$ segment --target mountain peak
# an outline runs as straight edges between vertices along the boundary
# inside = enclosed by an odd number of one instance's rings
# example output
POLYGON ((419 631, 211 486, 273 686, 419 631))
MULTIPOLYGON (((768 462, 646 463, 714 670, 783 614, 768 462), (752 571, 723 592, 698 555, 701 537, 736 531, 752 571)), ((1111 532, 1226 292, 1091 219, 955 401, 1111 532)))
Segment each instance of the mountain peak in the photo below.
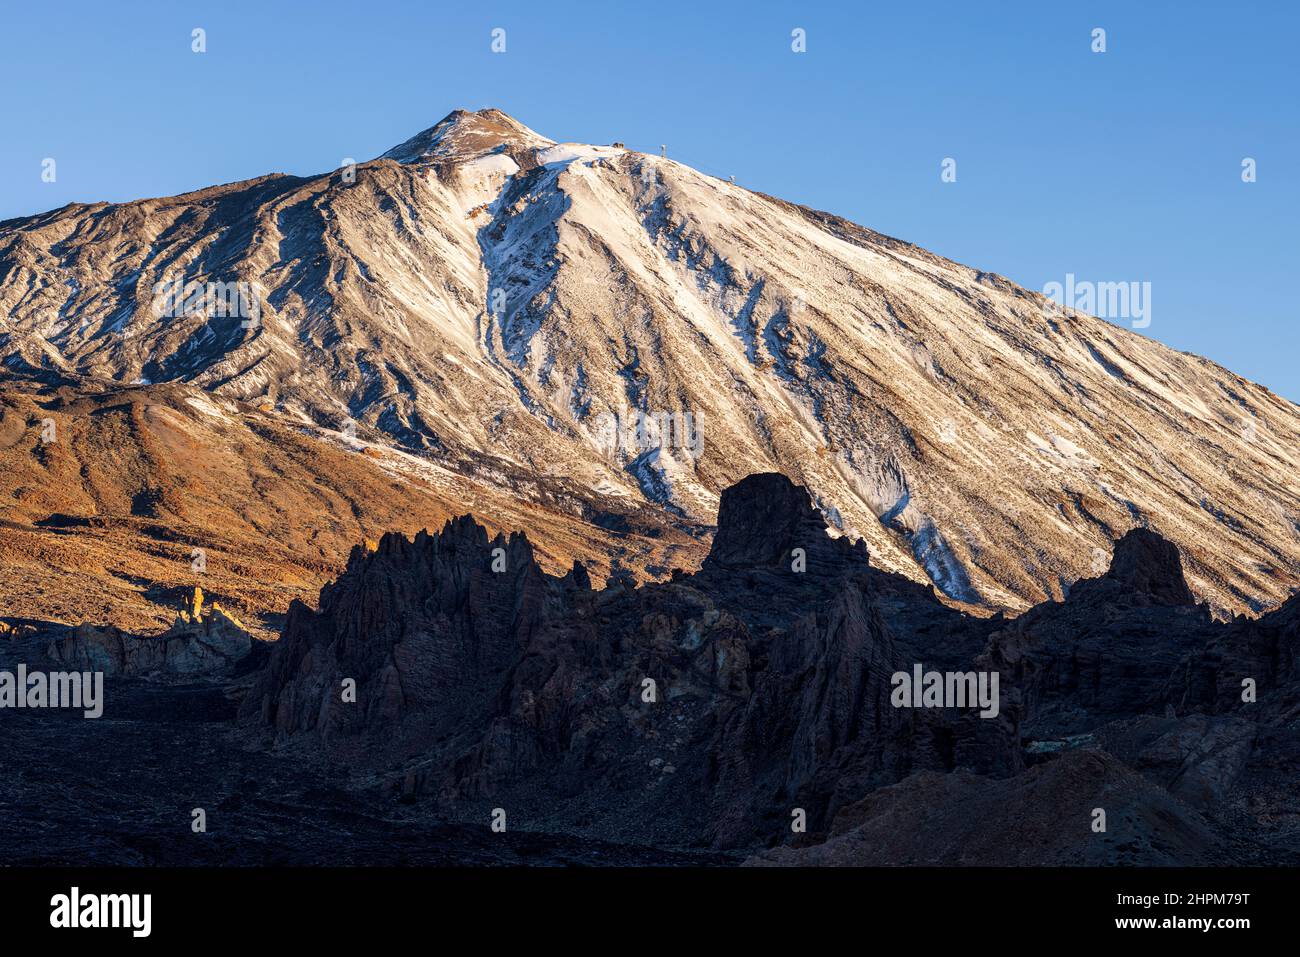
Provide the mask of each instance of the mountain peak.
POLYGON ((436 124, 386 152, 380 157, 407 164, 468 160, 492 153, 550 146, 553 142, 527 127, 499 109, 487 108, 478 111, 454 110, 436 124))

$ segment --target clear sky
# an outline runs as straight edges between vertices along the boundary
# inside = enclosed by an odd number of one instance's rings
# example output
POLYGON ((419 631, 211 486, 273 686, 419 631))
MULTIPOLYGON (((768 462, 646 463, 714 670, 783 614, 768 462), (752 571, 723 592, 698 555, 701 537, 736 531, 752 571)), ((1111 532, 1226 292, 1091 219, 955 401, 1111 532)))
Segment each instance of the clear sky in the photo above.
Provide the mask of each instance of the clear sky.
POLYGON ((548 137, 657 151, 755 189, 836 213, 1041 291, 1051 281, 1151 282, 1149 336, 1202 355, 1300 401, 1300 306, 1292 293, 1300 262, 1300 55, 1300 3, 1198 2, 840 2, 418 2, 414 0, 123 0, 119 2, 0 2, 0 83, 5 91, 0 137, 0 220, 77 202, 164 195, 278 171, 310 175, 337 166, 344 157, 371 158, 458 108, 499 107, 548 137), (956 159, 957 182, 941 183, 941 162, 956 159), (1257 182, 1241 182, 1244 157, 1256 159, 1257 182), (207 53, 190 51, 194 28, 206 30, 207 53), (44 158, 57 160, 57 182, 41 182, 44 158), (806 53, 791 52, 793 29, 806 30, 806 53), (493 53, 491 31, 505 29, 506 53, 493 53), (1091 52, 1096 27, 1106 30, 1106 53, 1091 52))

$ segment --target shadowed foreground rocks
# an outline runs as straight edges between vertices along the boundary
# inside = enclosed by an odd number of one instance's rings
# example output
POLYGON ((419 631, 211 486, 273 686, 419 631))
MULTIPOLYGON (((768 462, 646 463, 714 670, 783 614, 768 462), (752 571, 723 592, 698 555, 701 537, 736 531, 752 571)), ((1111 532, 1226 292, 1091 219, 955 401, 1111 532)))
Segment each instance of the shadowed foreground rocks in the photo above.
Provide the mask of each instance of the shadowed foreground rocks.
POLYGON ((322 591, 319 612, 296 603, 266 671, 243 702, 244 721, 374 768, 401 794, 437 799, 452 811, 489 802, 544 810, 547 826, 652 842, 749 846, 779 834, 794 806, 804 807, 817 828, 841 805, 920 768, 970 767, 984 773, 1013 773, 1022 765, 1013 729, 949 713, 904 712, 889 705, 890 675, 915 657, 885 625, 876 606, 866 548, 828 537, 804 493, 782 476, 763 474, 726 492, 716 545, 702 572, 634 590, 621 583, 595 592, 580 564, 561 578, 540 572, 524 535, 491 539, 470 518, 457 519, 436 535, 386 536, 372 554, 357 550, 340 580, 322 591), (356 702, 343 700, 347 679, 356 681, 356 702))
POLYGON ((896 785, 876 791, 837 815, 831 835, 824 843, 804 848, 780 847, 746 861, 750 865, 852 866, 909 865, 1030 866, 1049 865, 1208 865, 1221 861, 1225 850, 1211 827, 1165 791, 1103 751, 1073 751, 1013 778, 994 780, 960 771, 949 774, 921 772, 896 785), (1094 832, 1087 826, 1070 826, 1070 822, 1090 822, 1095 807, 1107 810, 1106 832, 1094 832))
POLYGON ((561 578, 541 572, 525 535, 493 537, 466 516, 433 535, 385 536, 375 551, 355 550, 341 579, 322 590, 319 611, 295 602, 280 641, 239 708, 250 743, 362 767, 377 795, 436 809, 451 820, 485 822, 496 807, 530 829, 635 845, 751 849, 790 844, 757 860, 768 863, 1244 863, 1299 860, 1296 601, 1257 621, 1215 622, 1187 588, 1177 550, 1149 529, 1135 529, 1118 542, 1110 570, 1012 621, 964 616, 913 584, 871 567, 864 546, 828 536, 806 492, 781 475, 754 475, 723 493, 714 545, 700 572, 637 588, 619 582, 595 591, 580 563, 561 578), (891 676, 914 667, 998 673, 1000 713, 980 718, 977 707, 901 708, 891 702, 891 676), (1093 831, 1094 808, 1107 810, 1107 831, 1093 831), (796 808, 806 817, 806 833, 791 832, 796 808), (1255 700, 1242 700, 1244 678, 1255 681, 1255 700))
POLYGON ((765 865, 1300 864, 1300 598, 1254 620, 1215 621, 1187 590, 1178 552, 1148 528, 1121 537, 1109 570, 1013 620, 966 616, 909 579, 872 567, 863 546, 827 535, 805 491, 779 475, 755 475, 724 492, 712 551, 698 572, 639 587, 619 576, 599 590, 579 563, 562 575, 544 574, 525 535, 491 535, 467 516, 433 534, 387 535, 373 548, 358 548, 314 609, 295 602, 273 647, 232 632, 230 617, 196 598, 165 634, 147 639, 112 630, 11 618, 0 631, 0 668, 104 669, 103 717, 61 709, 4 709, 6 775, 0 776, 0 862, 108 864, 760 864, 765 865), (896 707, 893 676, 916 669, 998 677, 997 716, 979 717, 979 706, 896 707), (209 831, 192 833, 189 812, 205 808, 209 831), (494 808, 506 814, 506 833, 490 830, 494 808))

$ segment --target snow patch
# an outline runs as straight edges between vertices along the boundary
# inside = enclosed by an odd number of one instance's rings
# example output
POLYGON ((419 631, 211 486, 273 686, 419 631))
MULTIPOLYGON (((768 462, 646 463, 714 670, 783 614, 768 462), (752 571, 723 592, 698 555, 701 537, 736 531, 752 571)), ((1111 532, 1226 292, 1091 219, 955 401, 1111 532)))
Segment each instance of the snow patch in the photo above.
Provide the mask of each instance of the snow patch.
POLYGON ((540 150, 537 155, 539 164, 549 166, 567 165, 576 161, 588 162, 599 159, 620 155, 627 151, 621 148, 571 143, 564 143, 540 150))
POLYGON ((973 587, 963 564, 947 543, 942 534, 929 518, 924 518, 911 540, 915 557, 933 583, 948 597, 956 600, 976 604, 982 600, 973 587))
POLYGON ((516 162, 509 156, 503 153, 495 153, 479 157, 462 163, 459 168, 462 176, 469 178, 487 178, 495 175, 510 176, 518 172, 520 168, 516 162))

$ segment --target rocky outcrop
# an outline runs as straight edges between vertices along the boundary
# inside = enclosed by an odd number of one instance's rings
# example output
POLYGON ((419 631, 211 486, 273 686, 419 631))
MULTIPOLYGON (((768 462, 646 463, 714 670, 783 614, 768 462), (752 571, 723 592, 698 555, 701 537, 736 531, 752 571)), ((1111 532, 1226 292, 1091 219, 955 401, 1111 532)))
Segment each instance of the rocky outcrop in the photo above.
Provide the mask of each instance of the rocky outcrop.
MULTIPOLYGON (((616 574, 598 591, 578 563, 563 577, 542 573, 525 536, 490 536, 468 516, 412 539, 386 535, 375 550, 356 549, 343 576, 322 591, 319 610, 293 606, 282 638, 242 706, 241 719, 252 735, 348 761, 405 801, 435 801, 449 816, 480 814, 484 806, 522 810, 533 828, 646 845, 711 845, 726 848, 825 843, 822 851, 773 856, 774 861, 981 863, 1200 862, 1223 852, 1212 818, 1264 786, 1270 813, 1288 813, 1272 782, 1286 779, 1300 744, 1263 709, 1220 717, 1185 705, 1230 642, 1255 642, 1262 661, 1288 641, 1289 613, 1252 623, 1220 624, 1191 599, 1176 550, 1149 530, 1133 530, 1117 544, 1111 570, 1015 620, 975 618, 943 606, 930 591, 872 566, 862 545, 826 533, 805 490, 778 474, 752 476, 723 493, 714 545, 699 572, 639 587, 616 574), (997 715, 945 701, 934 707, 898 707, 892 695, 895 674, 919 666, 1000 678, 997 715), (1110 832, 1092 836, 1087 816, 1095 806, 1109 810, 1110 832), (1062 829, 1044 844, 1053 821, 1062 829)), ((1271 658, 1270 688, 1291 674, 1290 665, 1271 658)))
POLYGON ((825 520, 812 504, 808 491, 778 473, 753 474, 723 491, 720 501, 717 532, 703 567, 706 572, 745 571, 783 566, 789 571, 802 566, 802 573, 814 576, 835 573, 852 555, 865 564, 867 558, 865 543, 829 538, 825 520))
POLYGON ((1110 569, 1103 576, 1077 582, 1064 602, 1042 603, 993 633, 980 665, 1000 671, 1004 687, 1015 689, 1009 705, 1017 711, 1030 737, 1050 737, 1085 733, 1111 720, 1146 713, 1163 713, 1169 701, 1168 680, 1185 656, 1204 647, 1218 627, 1205 606, 1197 605, 1183 577, 1177 549, 1147 529, 1133 529, 1116 544, 1110 569))
POLYGON ((873 866, 896 865, 946 866, 1107 865, 1146 866, 1209 864, 1222 859, 1223 841, 1205 819, 1154 783, 1104 751, 1073 751, 1014 778, 992 779, 961 771, 947 775, 924 771, 899 784, 875 792, 837 815, 832 835, 823 843, 806 847, 782 847, 763 852, 746 863, 762 866, 873 866), (1094 830, 1097 809, 1105 812, 1105 831, 1094 830))
POLYGON ((157 636, 145 637, 131 635, 112 626, 100 628, 89 624, 79 625, 51 641, 47 654, 54 661, 63 666, 80 670, 100 671, 107 675, 201 675, 228 672, 249 655, 254 644, 243 625, 216 602, 204 608, 202 589, 196 587, 189 604, 167 631, 157 636))
POLYGON ((364 742, 374 738, 385 752, 419 748, 481 711, 499 688, 505 672, 519 661, 564 581, 544 575, 537 566, 525 534, 489 539, 486 531, 467 516, 450 522, 439 534, 418 533, 412 541, 398 534, 386 534, 373 552, 355 548, 342 577, 322 590, 318 612, 296 602, 290 607, 283 636, 276 645, 268 668, 244 703, 244 714, 272 725, 284 735, 313 731, 324 738, 364 742))
POLYGON ((242 719, 288 740, 311 742, 391 774, 399 791, 459 801, 582 794, 556 814, 580 817, 585 800, 620 808, 622 820, 604 826, 645 828, 652 836, 741 846, 780 832, 796 805, 818 829, 845 803, 920 766, 1006 772, 1019 764, 1014 726, 970 725, 968 714, 903 712, 890 705, 891 675, 918 658, 889 631, 875 603, 873 575, 863 546, 828 536, 804 490, 778 474, 751 477, 725 493, 713 550, 700 573, 637 588, 618 580, 595 592, 580 564, 560 579, 541 573, 523 536, 492 539, 467 516, 413 540, 390 534, 372 554, 356 550, 343 577, 322 591, 319 612, 295 605, 269 665, 243 704, 242 719), (655 795, 669 774, 672 796, 666 802, 655 795))
POLYGON ((710 745, 717 764, 716 789, 730 798, 720 802, 718 832, 724 842, 735 842, 753 829, 753 820, 766 818, 772 831, 788 820, 792 807, 803 807, 816 828, 841 804, 884 782, 892 782, 905 774, 913 759, 905 742, 905 717, 889 704, 890 676, 901 661, 893 640, 871 603, 866 581, 847 579, 825 612, 808 614, 748 652, 766 658, 766 667, 754 672, 744 702, 729 714, 710 745), (748 795, 746 803, 729 799, 738 793, 748 795))
POLYGON ((1250 759, 1259 731, 1256 723, 1241 717, 1191 714, 1183 716, 1148 716, 1116 723, 1100 730, 1095 737, 1096 743, 1131 767, 1147 775, 1188 805, 1205 811, 1212 810, 1226 800, 1250 759))
POLYGON ((1239 711, 1262 710, 1278 716, 1296 715, 1300 708, 1300 595, 1296 595, 1275 610, 1257 619, 1237 618, 1228 627, 1219 630, 1207 646, 1188 655, 1170 679, 1169 698, 1180 711, 1203 711, 1216 714, 1239 711))
POLYGON ((1102 578, 1085 582, 1074 587, 1082 592, 1101 591, 1113 594, 1117 590, 1130 605, 1146 604, 1172 606, 1187 606, 1195 604, 1195 599, 1184 577, 1181 558, 1176 547, 1150 529, 1138 527, 1127 532, 1115 545, 1110 568, 1102 578))

